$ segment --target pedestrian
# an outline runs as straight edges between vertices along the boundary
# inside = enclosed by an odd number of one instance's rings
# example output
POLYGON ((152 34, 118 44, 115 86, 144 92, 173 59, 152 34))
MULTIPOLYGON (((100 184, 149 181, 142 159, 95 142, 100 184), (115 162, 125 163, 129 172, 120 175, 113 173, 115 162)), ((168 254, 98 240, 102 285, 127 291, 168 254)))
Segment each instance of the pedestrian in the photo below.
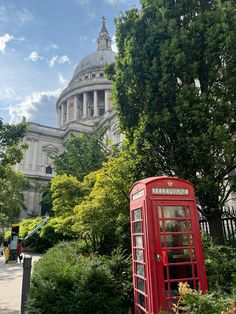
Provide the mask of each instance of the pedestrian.
POLYGON ((17 262, 19 257, 19 262, 23 261, 22 260, 22 240, 20 239, 18 239, 17 248, 17 262))
POLYGON ((4 262, 7 263, 8 263, 10 256, 10 252, 9 243, 6 239, 6 241, 4 241, 3 245, 4 247, 3 252, 4 258, 4 262))

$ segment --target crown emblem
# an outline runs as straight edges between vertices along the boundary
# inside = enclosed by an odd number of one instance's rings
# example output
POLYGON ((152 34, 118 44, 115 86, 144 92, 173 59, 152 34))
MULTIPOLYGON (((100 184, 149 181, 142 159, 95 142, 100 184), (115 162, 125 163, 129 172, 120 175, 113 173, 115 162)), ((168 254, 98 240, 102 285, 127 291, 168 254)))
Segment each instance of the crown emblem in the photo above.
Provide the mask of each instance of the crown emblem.
POLYGON ((167 184, 170 188, 171 187, 173 186, 173 182, 172 181, 168 181, 167 184))

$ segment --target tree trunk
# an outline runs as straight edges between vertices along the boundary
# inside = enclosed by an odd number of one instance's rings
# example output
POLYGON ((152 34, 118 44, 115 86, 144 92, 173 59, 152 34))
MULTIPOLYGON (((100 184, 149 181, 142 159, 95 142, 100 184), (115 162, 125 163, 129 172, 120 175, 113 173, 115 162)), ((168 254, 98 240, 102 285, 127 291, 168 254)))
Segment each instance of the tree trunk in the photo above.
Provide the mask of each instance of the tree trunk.
POLYGON ((223 245, 224 243, 224 239, 223 226, 221 217, 221 213, 218 212, 210 216, 207 216, 207 220, 209 224, 210 234, 212 237, 214 242, 217 244, 223 245))

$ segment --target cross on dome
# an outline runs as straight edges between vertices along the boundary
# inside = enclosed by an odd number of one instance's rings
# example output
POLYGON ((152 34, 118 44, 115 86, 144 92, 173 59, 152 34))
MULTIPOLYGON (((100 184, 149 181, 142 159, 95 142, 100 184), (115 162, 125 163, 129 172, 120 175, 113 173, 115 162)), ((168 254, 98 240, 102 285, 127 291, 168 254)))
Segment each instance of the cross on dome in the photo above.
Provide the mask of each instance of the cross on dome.
POLYGON ((106 27, 105 22, 106 24, 106 17, 104 16, 102 16, 102 19, 101 17, 103 25, 101 26, 106 27))

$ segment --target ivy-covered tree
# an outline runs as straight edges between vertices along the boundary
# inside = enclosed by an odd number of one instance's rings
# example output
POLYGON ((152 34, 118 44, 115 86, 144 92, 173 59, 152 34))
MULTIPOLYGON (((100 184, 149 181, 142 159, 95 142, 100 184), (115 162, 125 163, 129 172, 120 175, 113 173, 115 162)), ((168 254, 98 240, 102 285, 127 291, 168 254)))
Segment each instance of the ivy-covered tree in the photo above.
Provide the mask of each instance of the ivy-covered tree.
POLYGON ((223 242, 221 218, 222 208, 233 187, 233 179, 227 175, 236 167, 236 3, 232 0, 192 0, 188 1, 160 0, 141 0, 142 10, 132 9, 116 20, 116 37, 119 51, 115 63, 106 69, 108 77, 114 80, 114 97, 122 129, 128 139, 130 151, 130 157, 133 162, 133 170, 137 178, 161 175, 177 176, 194 183, 200 210, 207 217, 212 235, 216 241, 223 242))
POLYGON ((0 225, 6 225, 15 220, 19 215, 21 211, 25 208, 24 203, 23 191, 28 187, 28 182, 22 174, 15 172, 12 168, 15 164, 20 162, 23 156, 23 151, 27 146, 21 142, 22 139, 26 133, 27 125, 25 122, 20 123, 16 125, 12 125, 4 124, 0 118, 0 225))

